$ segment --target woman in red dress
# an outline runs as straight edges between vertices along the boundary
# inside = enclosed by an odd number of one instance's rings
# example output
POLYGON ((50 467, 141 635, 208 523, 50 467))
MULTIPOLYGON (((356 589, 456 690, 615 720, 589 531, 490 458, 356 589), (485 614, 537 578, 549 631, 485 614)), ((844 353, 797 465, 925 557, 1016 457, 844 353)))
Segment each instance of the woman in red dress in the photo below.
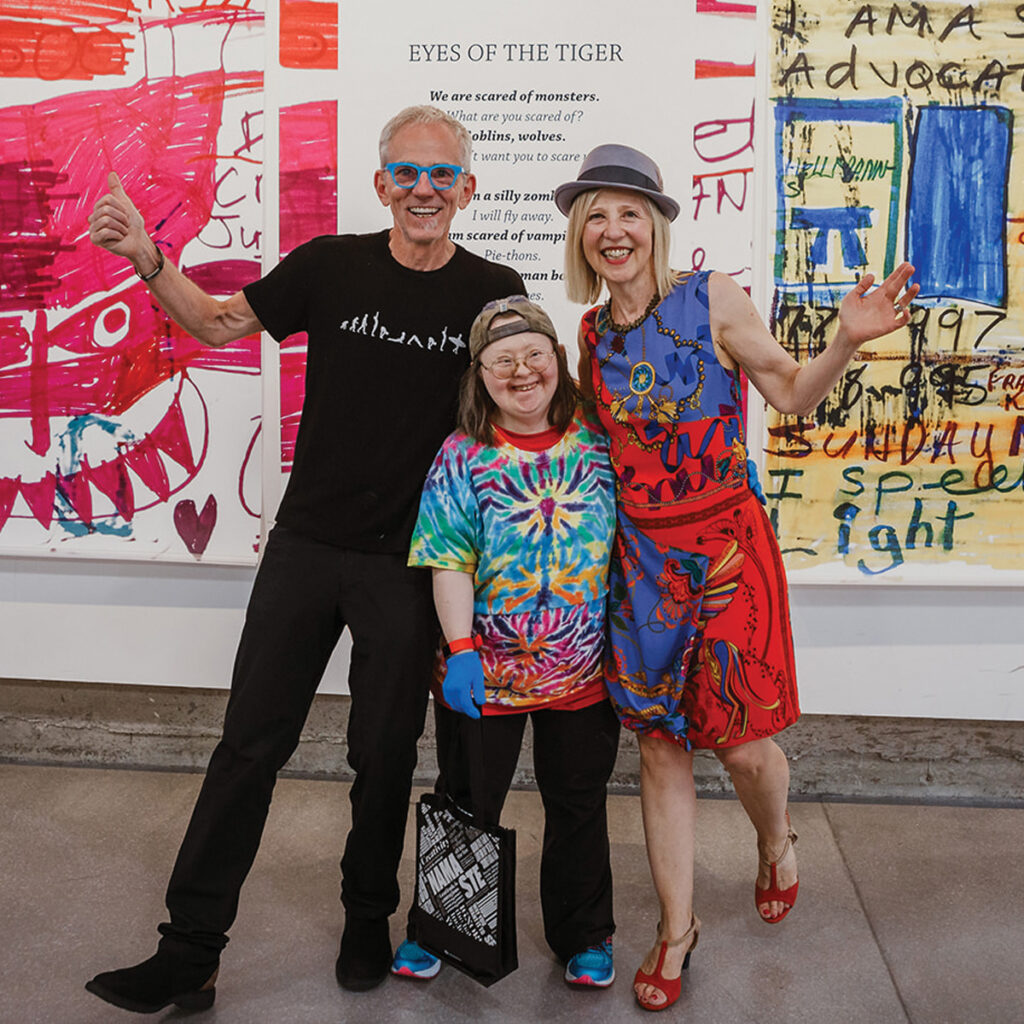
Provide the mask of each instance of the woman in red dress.
POLYGON ((588 153, 577 179, 555 189, 555 203, 567 216, 566 280, 570 299, 593 304, 607 286, 608 301, 584 314, 580 334, 580 379, 611 439, 611 459, 617 478, 617 528, 610 583, 607 686, 623 725, 637 733, 641 757, 641 798, 648 856, 661 910, 657 939, 633 981, 636 998, 645 1009, 660 1010, 674 1002, 701 926, 692 909, 696 800, 692 770, 693 748, 712 749, 722 762, 756 831, 759 862, 754 904, 765 923, 779 923, 794 905, 799 884, 787 805, 789 778, 787 759, 772 737, 799 717, 785 577, 777 542, 749 475, 740 386, 741 369, 764 398, 784 414, 808 414, 826 397, 861 344, 905 325, 917 285, 906 287, 914 268, 904 263, 872 292, 873 275, 867 273, 841 303, 838 332, 828 348, 801 366, 772 337, 745 292, 723 273, 680 274, 668 266, 670 224, 679 205, 664 193, 657 164, 625 145, 603 145, 588 153))

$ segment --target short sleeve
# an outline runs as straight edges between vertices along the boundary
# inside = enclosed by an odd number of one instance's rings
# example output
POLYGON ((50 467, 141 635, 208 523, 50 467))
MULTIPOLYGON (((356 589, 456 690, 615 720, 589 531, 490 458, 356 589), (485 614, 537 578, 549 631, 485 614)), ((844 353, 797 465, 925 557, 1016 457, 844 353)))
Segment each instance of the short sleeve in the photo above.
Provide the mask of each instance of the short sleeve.
POLYGON ((279 343, 290 335, 306 329, 308 287, 316 278, 322 262, 317 255, 317 239, 297 247, 265 276, 243 288, 243 293, 263 327, 279 343))
POLYGON ((421 496, 419 510, 413 533, 408 562, 410 566, 435 568, 474 573, 478 563, 482 539, 480 511, 473 488, 467 455, 472 442, 462 435, 452 434, 444 443, 429 472, 421 496))

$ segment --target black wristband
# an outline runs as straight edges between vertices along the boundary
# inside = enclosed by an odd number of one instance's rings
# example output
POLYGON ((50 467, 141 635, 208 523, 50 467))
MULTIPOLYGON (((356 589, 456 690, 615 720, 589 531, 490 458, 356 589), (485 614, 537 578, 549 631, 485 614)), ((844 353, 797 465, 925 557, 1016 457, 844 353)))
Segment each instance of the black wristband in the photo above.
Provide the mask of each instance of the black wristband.
POLYGON ((136 269, 137 276, 144 282, 148 283, 161 273, 164 268, 165 263, 165 259, 163 251, 157 247, 157 264, 154 270, 144 275, 136 269))

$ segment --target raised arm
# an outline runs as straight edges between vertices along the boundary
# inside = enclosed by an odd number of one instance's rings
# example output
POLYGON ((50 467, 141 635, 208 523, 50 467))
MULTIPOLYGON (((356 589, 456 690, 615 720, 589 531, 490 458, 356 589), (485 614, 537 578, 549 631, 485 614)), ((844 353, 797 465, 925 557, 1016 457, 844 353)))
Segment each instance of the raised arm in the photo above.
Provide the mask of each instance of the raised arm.
POLYGON ((164 259, 162 270, 153 275, 160 265, 161 253, 146 231, 143 218, 124 189, 115 172, 108 174, 108 192, 100 197, 89 217, 90 239, 93 243, 129 260, 139 275, 147 278, 147 286, 165 311, 190 335, 208 346, 219 347, 262 330, 262 325, 241 291, 224 300, 215 299, 183 275, 173 263, 164 259))
POLYGON ((773 338, 746 293, 728 275, 713 273, 709 282, 709 293, 712 331, 716 341, 745 372, 763 397, 781 413, 803 415, 811 413, 833 388, 859 347, 906 324, 908 308, 920 289, 917 284, 906 286, 915 269, 908 263, 902 263, 880 286, 869 293, 875 275, 867 273, 843 299, 839 311, 839 326, 835 337, 825 350, 802 366, 773 338))

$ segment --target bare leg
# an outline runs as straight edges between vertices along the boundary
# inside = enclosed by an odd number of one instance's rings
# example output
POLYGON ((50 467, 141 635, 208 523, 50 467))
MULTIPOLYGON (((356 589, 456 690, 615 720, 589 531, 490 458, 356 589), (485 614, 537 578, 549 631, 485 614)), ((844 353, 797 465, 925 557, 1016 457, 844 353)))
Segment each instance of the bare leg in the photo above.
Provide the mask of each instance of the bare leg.
MULTIPOLYGON (((775 860, 785 845, 788 832, 786 817, 789 783, 789 770, 786 756, 773 740, 766 738, 715 752, 729 773, 740 801, 757 832, 760 848, 769 860, 775 860)), ((778 887, 785 889, 797 881, 797 864, 795 854, 791 845, 777 867, 778 887)), ((775 918, 784 911, 784 903, 771 901, 759 906, 759 912, 775 918)), ((770 870, 760 862, 757 883, 763 890, 770 885, 770 870)))
MULTIPOLYGON (((693 755, 675 743, 639 735, 638 739, 641 758, 641 801, 648 858, 661 912, 658 940, 643 962, 642 969, 649 974, 656 968, 660 941, 671 941, 684 935, 690 927, 693 910, 693 884, 696 806, 696 797, 693 779, 693 755)), ((681 946, 668 949, 662 972, 667 979, 679 977, 686 948, 681 946)), ((648 1001, 658 1001, 659 997, 653 986, 636 985, 637 996, 648 1001)))

